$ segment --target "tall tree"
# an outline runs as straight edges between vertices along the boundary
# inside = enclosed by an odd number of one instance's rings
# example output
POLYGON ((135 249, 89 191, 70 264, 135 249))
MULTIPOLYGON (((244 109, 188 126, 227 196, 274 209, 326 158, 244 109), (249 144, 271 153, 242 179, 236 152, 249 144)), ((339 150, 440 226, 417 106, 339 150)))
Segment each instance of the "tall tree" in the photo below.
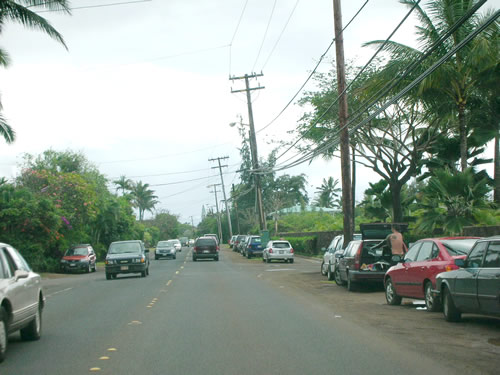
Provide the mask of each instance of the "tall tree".
POLYGON ((121 190, 122 190, 122 195, 126 195, 125 194, 126 191, 130 191, 133 185, 133 182, 129 179, 127 179, 125 175, 122 175, 118 180, 114 180, 113 182, 116 186, 117 185, 116 191, 121 190))
MULTIPOLYGON (((470 98, 482 72, 489 69, 498 64, 498 23, 494 23, 472 42, 458 52, 431 75, 421 82, 417 92, 412 93, 422 98, 429 104, 433 106, 435 111, 442 114, 446 112, 455 119, 455 128, 459 138, 460 150, 460 161, 461 169, 465 170, 468 165, 468 137, 470 130, 467 123, 467 116, 470 110, 470 98)), ((375 82, 380 83, 393 81, 395 77, 401 76, 409 65, 420 57, 433 45, 455 24, 477 4, 476 0, 457 1, 453 0, 438 0, 428 2, 425 10, 417 4, 415 9, 420 23, 416 27, 416 32, 419 48, 415 48, 393 41, 388 42, 383 49, 390 54, 390 59, 375 82)), ((464 40, 471 31, 478 27, 482 20, 477 14, 470 18, 436 49, 433 54, 423 61, 415 71, 407 77, 409 81, 429 67, 464 40)), ((400 0, 401 3, 409 7, 414 7, 417 0, 400 0)), ((378 47, 386 41, 376 40, 364 44, 378 47)))
POLYGON ((153 212, 152 211, 158 202, 157 197, 152 190, 149 189, 149 184, 139 181, 132 186, 132 193, 133 197, 132 201, 135 206, 139 211, 139 220, 142 222, 145 211, 153 212))
POLYGON ((315 202, 318 206, 322 207, 333 208, 338 208, 338 203, 337 199, 342 189, 338 187, 338 179, 334 179, 332 176, 327 179, 323 179, 322 185, 316 189, 317 197, 315 202))

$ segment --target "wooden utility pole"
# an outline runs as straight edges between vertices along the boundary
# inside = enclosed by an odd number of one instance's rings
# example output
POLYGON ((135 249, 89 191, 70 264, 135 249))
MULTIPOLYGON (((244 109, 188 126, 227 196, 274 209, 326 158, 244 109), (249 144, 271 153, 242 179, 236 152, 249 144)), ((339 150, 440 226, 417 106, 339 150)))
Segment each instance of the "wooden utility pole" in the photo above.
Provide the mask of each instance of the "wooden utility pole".
POLYGON ((209 192, 214 193, 215 197, 216 209, 217 218, 218 230, 219 240, 221 244, 223 240, 222 235, 222 230, 220 214, 218 207, 218 202, 217 193, 221 191, 219 191, 217 190, 217 186, 221 185, 219 184, 214 184, 206 186, 209 188, 213 188, 214 190, 209 192))
POLYGON ((238 210, 237 197, 235 197, 234 188, 234 184, 232 184, 232 197, 235 210, 236 217, 236 221, 238 234, 241 234, 241 230, 240 227, 238 210))
POLYGON ((228 220, 229 235, 229 239, 231 239, 233 235, 232 228, 231 220, 230 211, 228 207, 228 201, 226 197, 226 195, 224 183, 222 171, 222 167, 227 167, 227 165, 222 166, 221 164, 221 160, 224 160, 230 158, 227 156, 223 157, 216 157, 218 158, 209 159, 209 161, 213 161, 217 160, 218 162, 218 167, 212 167, 212 169, 217 168, 219 169, 221 181, 223 195, 225 203, 225 207, 228 220))
POLYGON ((250 88, 248 79, 263 76, 263 73, 258 74, 254 73, 250 75, 246 74, 240 77, 230 77, 231 81, 243 79, 245 80, 246 88, 242 90, 231 90, 231 93, 246 92, 249 119, 250 133, 250 144, 253 170, 254 182, 255 182, 257 207, 260 229, 265 231, 266 227, 266 219, 263 207, 261 181, 259 173, 259 165, 257 149, 256 135, 254 125, 251 96, 251 91, 266 88, 261 86, 253 88, 250 88))
MULTIPOLYGON (((346 126, 348 115, 347 93, 344 93, 339 100, 339 125, 341 130, 340 135, 341 168, 342 186, 342 196, 343 198, 342 205, 344 217, 343 216, 344 234, 344 249, 352 239, 354 229, 353 224, 354 213, 353 210, 353 202, 351 182, 350 153, 349 146, 350 146, 348 130, 346 126)), ((344 54, 342 27, 342 17, 340 0, 333 0, 334 18, 334 26, 336 50, 336 59, 338 92, 341 93, 346 89, 344 54)))

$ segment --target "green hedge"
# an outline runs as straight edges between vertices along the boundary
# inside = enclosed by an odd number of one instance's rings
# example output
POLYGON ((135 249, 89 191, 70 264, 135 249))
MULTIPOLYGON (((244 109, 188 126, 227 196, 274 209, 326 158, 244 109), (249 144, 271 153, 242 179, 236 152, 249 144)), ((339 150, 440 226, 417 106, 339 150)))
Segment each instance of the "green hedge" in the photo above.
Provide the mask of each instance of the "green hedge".
MULTIPOLYGON (((293 237, 285 238, 292 246, 296 254, 299 254, 311 256, 318 255, 317 245, 317 236, 304 236, 300 237, 293 237)), ((283 239, 281 238, 273 238, 273 240, 283 239)))

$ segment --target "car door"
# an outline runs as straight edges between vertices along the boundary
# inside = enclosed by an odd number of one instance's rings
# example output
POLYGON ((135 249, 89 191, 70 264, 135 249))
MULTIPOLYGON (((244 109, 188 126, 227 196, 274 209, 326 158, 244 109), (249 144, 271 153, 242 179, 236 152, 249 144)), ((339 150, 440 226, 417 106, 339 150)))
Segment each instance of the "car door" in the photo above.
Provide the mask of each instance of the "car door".
POLYGON ((424 298, 423 281, 429 275, 432 264, 432 259, 437 256, 439 252, 436 244, 432 241, 423 241, 415 261, 410 263, 406 268, 407 278, 408 296, 416 298, 424 298))
POLYGON ((480 241, 475 244, 468 256, 465 263, 464 271, 455 280, 454 286, 451 292, 454 296, 454 302, 457 308, 463 312, 472 311, 477 311, 479 308, 479 302, 477 296, 477 277, 479 273, 488 244, 486 241, 480 241))
POLYGON ((500 241, 491 241, 488 246, 484 260, 483 265, 480 270, 477 277, 478 299, 480 310, 485 313, 500 313, 500 241))
POLYGON ((393 273, 391 270, 391 279, 392 279, 396 289, 396 293, 400 295, 407 296, 411 295, 412 290, 411 286, 412 280, 411 282, 409 270, 411 267, 412 263, 416 261, 419 252, 423 242, 417 242, 411 247, 404 257, 402 261, 398 266, 397 272, 393 273))
POLYGON ((354 262, 354 257, 355 253, 358 249, 362 241, 351 241, 347 246, 344 251, 343 256, 339 260, 339 272, 342 280, 347 280, 347 274, 350 268, 354 262))

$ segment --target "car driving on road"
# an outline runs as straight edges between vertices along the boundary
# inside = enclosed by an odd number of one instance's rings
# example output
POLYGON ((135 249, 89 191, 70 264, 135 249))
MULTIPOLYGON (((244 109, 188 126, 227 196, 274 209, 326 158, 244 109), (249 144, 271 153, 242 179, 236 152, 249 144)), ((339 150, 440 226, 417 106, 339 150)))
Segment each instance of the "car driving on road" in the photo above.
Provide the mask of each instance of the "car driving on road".
POLYGON ((132 240, 128 241, 122 241, 112 242, 109 247, 105 263, 105 269, 106 279, 116 278, 118 274, 136 273, 140 273, 142 277, 146 277, 149 273, 149 250, 145 248, 144 243, 139 240, 132 240))
POLYGON ((166 240, 168 241, 159 241, 157 244, 155 251, 155 260, 157 260, 161 258, 169 258, 176 259, 176 254, 177 252, 174 241, 170 240, 166 240))
POLYGON ((75 245, 68 249, 60 261, 60 267, 62 272, 84 271, 88 273, 96 271, 96 255, 93 248, 90 244, 78 244, 80 245, 75 245))
POLYGON ((206 259, 208 258, 217 261, 219 260, 219 246, 215 238, 211 236, 205 237, 199 237, 195 242, 192 253, 192 260, 196 261, 199 259, 206 259))
POLYGON ((37 340, 41 337, 42 317, 42 312, 45 302, 40 275, 32 271, 27 263, 18 251, 9 245, 4 243, 0 243, 0 362, 4 360, 8 343, 8 334, 12 333, 19 330, 23 340, 37 340))

